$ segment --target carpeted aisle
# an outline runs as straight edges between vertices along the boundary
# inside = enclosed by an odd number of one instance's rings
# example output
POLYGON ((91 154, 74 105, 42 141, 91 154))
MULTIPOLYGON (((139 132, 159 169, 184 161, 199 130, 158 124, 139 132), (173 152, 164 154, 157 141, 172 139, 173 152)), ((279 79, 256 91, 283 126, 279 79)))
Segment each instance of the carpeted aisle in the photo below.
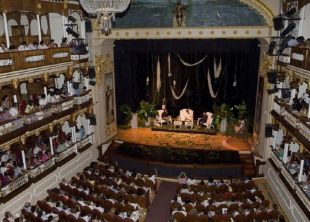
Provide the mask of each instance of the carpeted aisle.
POLYGON ((161 181, 158 192, 157 193, 152 203, 149 211, 146 217, 145 222, 167 222, 170 216, 170 208, 169 210, 170 205, 170 201, 172 200, 177 188, 177 183, 173 182, 161 181))

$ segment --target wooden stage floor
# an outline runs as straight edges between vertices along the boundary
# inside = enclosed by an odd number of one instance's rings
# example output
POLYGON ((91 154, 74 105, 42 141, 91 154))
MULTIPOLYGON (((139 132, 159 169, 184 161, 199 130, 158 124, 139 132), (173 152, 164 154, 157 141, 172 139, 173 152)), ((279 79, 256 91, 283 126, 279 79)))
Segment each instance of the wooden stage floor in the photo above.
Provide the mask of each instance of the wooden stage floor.
POLYGON ((239 151, 240 153, 247 152, 251 152, 251 147, 248 140, 225 136, 220 134, 216 135, 195 134, 191 133, 180 133, 157 131, 152 131, 151 128, 138 128, 134 129, 118 129, 118 132, 115 138, 116 140, 120 140, 126 142, 155 146, 168 146, 178 148, 195 148, 205 150, 230 150, 239 151))

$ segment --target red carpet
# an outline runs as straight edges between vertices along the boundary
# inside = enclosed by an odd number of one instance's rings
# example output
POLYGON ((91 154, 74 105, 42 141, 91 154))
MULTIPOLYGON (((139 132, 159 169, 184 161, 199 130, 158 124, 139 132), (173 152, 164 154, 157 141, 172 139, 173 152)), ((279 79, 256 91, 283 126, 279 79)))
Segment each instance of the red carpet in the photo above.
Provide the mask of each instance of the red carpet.
POLYGON ((162 181, 160 184, 159 189, 152 203, 149 211, 145 220, 145 222, 166 222, 169 220, 170 214, 170 201, 172 200, 177 188, 177 183, 171 182, 162 181))

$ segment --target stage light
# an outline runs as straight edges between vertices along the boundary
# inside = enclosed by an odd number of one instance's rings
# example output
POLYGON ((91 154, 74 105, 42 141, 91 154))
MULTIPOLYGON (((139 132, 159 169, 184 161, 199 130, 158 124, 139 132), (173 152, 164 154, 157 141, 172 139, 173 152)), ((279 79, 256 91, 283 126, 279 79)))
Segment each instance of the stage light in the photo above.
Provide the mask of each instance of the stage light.
POLYGON ((289 89, 282 89, 281 91, 281 95, 282 99, 290 99, 291 97, 291 90, 289 89))
POLYGON ((271 89, 267 89, 268 95, 271 95, 278 92, 278 89, 275 87, 271 89))
POLYGON ((89 81, 89 85, 95 86, 96 84, 96 82, 91 80, 89 81))
POLYGON ((272 133, 273 129, 273 125, 271 124, 266 124, 265 129, 265 138, 273 137, 272 133))
POLYGON ((67 33, 72 35, 73 37, 78 38, 79 36, 79 34, 74 31, 71 27, 67 27, 66 30, 67 33))
POLYGON ((290 18, 294 15, 295 15, 296 11, 297 11, 296 8, 293 8, 291 9, 287 12, 286 12, 284 16, 290 18))
POLYGON ((279 31, 284 28, 284 20, 282 16, 278 16, 273 18, 274 29, 277 31, 279 31))
POLYGON ((73 23, 74 23, 78 20, 76 19, 72 16, 68 16, 68 20, 72 22, 73 23))
POLYGON ((89 67, 88 72, 89 79, 90 78, 95 78, 96 76, 96 74, 95 67, 89 67))
POLYGON ((294 22, 289 22, 289 24, 285 29, 285 30, 281 32, 280 37, 282 37, 282 38, 286 36, 288 34, 295 29, 296 25, 294 22))
POLYGON ((281 54, 285 48, 289 47, 289 44, 288 44, 290 40, 294 39, 295 38, 291 35, 289 35, 285 37, 281 42, 279 46, 278 53, 279 54, 281 54))
POLYGON ((274 51, 277 44, 276 41, 271 41, 271 43, 269 45, 268 52, 267 50, 267 55, 271 55, 270 56, 274 54, 274 51))
POLYGON ((268 82, 271 84, 276 84, 277 82, 277 78, 278 72, 275 70, 269 70, 267 73, 268 82))

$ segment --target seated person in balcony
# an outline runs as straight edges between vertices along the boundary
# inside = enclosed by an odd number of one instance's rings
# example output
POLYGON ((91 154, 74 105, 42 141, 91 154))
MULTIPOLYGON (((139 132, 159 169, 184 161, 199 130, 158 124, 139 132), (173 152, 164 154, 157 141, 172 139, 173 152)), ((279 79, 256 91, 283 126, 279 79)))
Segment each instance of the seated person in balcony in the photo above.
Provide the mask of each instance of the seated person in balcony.
POLYGON ((59 94, 58 96, 55 92, 51 92, 50 95, 50 101, 53 105, 53 103, 58 103, 60 100, 59 94))
POLYGON ((35 111, 35 107, 33 101, 30 100, 26 106, 24 113, 27 114, 29 114, 35 111))
POLYGON ((2 97, 1 107, 1 111, 4 112, 8 111, 11 107, 11 103, 8 96, 6 95, 2 97))
POLYGON ((39 104, 40 108, 44 108, 48 103, 47 99, 45 94, 42 94, 40 99, 39 100, 39 104))
POLYGON ((80 138, 83 139, 84 139, 86 135, 84 126, 82 124, 79 130, 80 134, 80 138))
POLYGON ((37 41, 33 41, 33 43, 28 45, 29 50, 37 50, 38 48, 38 42, 37 41))
POLYGON ((207 112, 203 112, 201 118, 199 120, 199 125, 202 126, 206 125, 208 118, 207 114, 205 113, 207 112))
POLYGON ((42 151, 42 150, 36 143, 36 146, 34 147, 32 151, 33 155, 35 155, 40 154, 38 153, 42 151))
POLYGON ((21 45, 18 47, 18 51, 26 51, 30 50, 26 41, 22 41, 21 45))
POLYGON ((38 49, 47 49, 48 47, 45 43, 45 41, 43 40, 41 40, 39 46, 38 44, 38 49))
POLYGON ((58 48, 58 46, 55 42, 54 39, 51 39, 48 45, 48 48, 58 48))
POLYGON ((63 38, 61 43, 60 46, 61 47, 69 47, 68 40, 66 37, 64 38, 63 38))
POLYGON ((8 51, 8 50, 5 43, 3 42, 1 42, 0 47, 0 53, 3 53, 8 51))
POLYGON ((41 150, 43 151, 39 153, 39 158, 41 163, 42 163, 46 162, 49 158, 49 152, 45 150, 41 150))
POLYGON ((16 119, 17 118, 19 114, 17 103, 13 103, 12 107, 8 110, 10 111, 8 111, 11 116, 12 119, 16 119))

